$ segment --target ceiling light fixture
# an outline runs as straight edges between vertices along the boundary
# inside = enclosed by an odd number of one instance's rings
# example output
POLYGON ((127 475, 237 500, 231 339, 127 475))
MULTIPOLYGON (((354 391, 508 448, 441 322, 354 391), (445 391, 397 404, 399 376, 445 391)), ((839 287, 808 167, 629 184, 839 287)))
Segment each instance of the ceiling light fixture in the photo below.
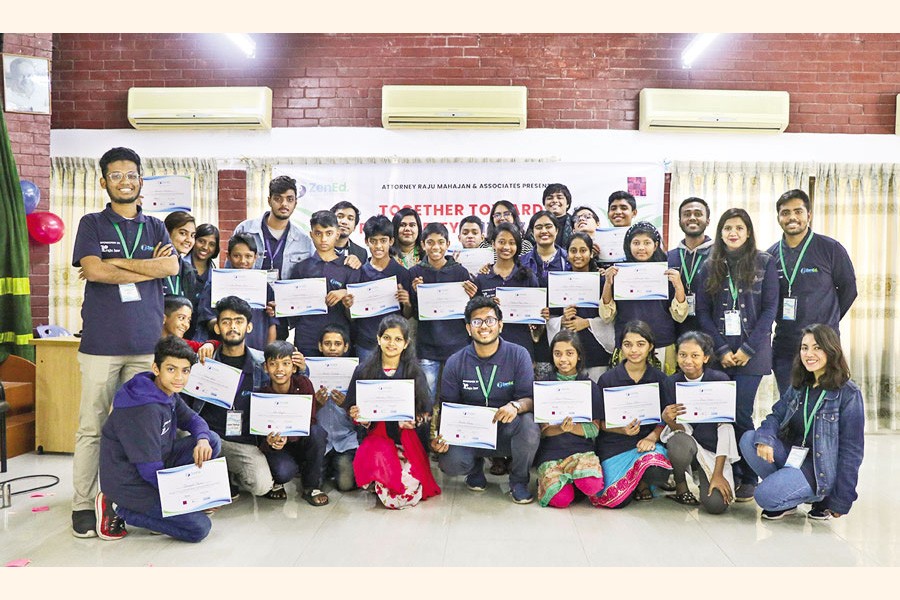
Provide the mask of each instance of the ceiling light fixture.
POLYGON ((249 58, 255 58, 256 43, 247 33, 225 33, 224 35, 233 43, 239 47, 245 54, 249 58))
POLYGON ((695 36, 682 53, 682 67, 687 69, 691 68, 693 61, 697 59, 700 55, 712 42, 719 34, 717 33, 700 33, 695 36))

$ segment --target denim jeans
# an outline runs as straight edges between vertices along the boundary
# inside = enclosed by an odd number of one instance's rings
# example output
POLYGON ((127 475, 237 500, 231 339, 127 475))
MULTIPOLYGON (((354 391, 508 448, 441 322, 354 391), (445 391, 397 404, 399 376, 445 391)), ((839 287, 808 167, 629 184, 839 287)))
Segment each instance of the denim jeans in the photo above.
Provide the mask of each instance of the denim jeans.
POLYGON ((540 442, 540 428, 534 421, 532 412, 518 415, 511 423, 498 423, 496 450, 457 446, 451 446, 447 452, 439 455, 438 463, 441 471, 449 475, 467 475, 479 468, 483 468, 483 458, 489 456, 512 456, 512 461, 510 466, 509 481, 510 485, 517 483, 527 484, 529 480, 529 472, 540 442))
POLYGON ((429 389, 429 395, 427 408, 427 412, 431 413, 438 394, 439 378, 441 370, 445 362, 420 358, 419 364, 425 375, 429 389))
MULTIPOLYGON (((157 495, 154 509, 148 512, 137 512, 120 505, 116 507, 116 513, 124 519, 126 524, 147 529, 164 534, 179 540, 196 543, 204 539, 211 529, 211 520, 203 511, 168 517, 163 517, 157 495)), ((192 437, 188 436, 179 438, 175 441, 171 455, 165 464, 166 468, 185 465, 193 463, 193 451, 197 441, 192 437)), ((217 457, 221 450, 220 439, 214 432, 210 432, 210 443, 213 453, 213 458, 217 457)))
MULTIPOLYGON (((762 377, 757 375, 743 375, 737 374, 732 377, 736 383, 736 418, 734 426, 736 439, 740 440, 745 432, 754 430, 752 415, 756 396, 762 377)), ((733 464, 736 485, 743 483, 755 484, 757 480, 756 475, 752 469, 748 467, 747 461, 743 459, 733 464)))
POLYGON ((769 463, 756 455, 755 430, 747 431, 741 438, 740 445, 741 452, 748 464, 762 480, 757 487, 754 496, 757 503, 764 511, 781 511, 793 508, 802 503, 818 502, 824 498, 817 496, 800 469, 784 466, 791 448, 777 439, 774 448, 774 463, 769 463))
POLYGON ((299 438, 295 441, 289 441, 281 451, 271 451, 264 453, 275 483, 282 484, 289 482, 300 472, 303 489, 307 491, 321 488, 327 435, 323 427, 317 424, 313 424, 310 429, 310 434, 299 438))

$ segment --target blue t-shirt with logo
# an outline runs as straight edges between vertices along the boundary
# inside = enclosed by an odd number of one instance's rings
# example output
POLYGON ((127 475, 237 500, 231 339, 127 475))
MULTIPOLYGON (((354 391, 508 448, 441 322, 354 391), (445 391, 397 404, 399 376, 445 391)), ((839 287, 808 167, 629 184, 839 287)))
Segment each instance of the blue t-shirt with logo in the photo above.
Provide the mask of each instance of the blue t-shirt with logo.
POLYGON ((527 351, 519 345, 500 339, 497 351, 491 357, 481 358, 476 354, 474 342, 466 346, 449 357, 445 365, 440 385, 440 401, 445 402, 495 407, 499 408, 514 400, 533 396, 534 374, 530 357, 527 351), (478 376, 479 370, 484 387, 490 387, 486 401, 478 376), (492 384, 489 379, 496 366, 496 371, 492 384))

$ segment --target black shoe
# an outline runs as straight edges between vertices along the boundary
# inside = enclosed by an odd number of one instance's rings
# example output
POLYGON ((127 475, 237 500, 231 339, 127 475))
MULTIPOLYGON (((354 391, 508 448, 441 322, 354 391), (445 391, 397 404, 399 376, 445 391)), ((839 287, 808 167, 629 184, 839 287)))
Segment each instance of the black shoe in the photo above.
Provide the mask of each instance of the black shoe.
POLYGON ((96 537, 96 518, 94 510, 78 510, 72 512, 72 532, 75 537, 82 538, 87 538, 96 537))
POLYGON ((237 499, 240 495, 240 492, 239 487, 229 482, 231 500, 233 501, 237 499))
POLYGON ((822 505, 818 503, 814 503, 810 509, 807 514, 807 518, 814 520, 829 520, 832 516, 829 510, 822 505))
POLYGON ((761 515, 763 519, 770 520, 778 520, 782 519, 787 516, 796 512, 796 507, 792 508, 779 511, 773 511, 763 510, 761 515))

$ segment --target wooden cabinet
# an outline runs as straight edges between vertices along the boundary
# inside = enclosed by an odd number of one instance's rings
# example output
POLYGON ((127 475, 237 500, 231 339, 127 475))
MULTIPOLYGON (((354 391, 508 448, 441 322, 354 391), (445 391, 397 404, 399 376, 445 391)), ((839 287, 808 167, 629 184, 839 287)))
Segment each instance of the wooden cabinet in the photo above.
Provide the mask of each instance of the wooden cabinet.
POLYGON ((32 343, 36 348, 35 446, 38 452, 52 452, 73 453, 77 428, 81 394, 81 380, 80 367, 77 356, 81 339, 74 337, 54 337, 50 338, 33 339, 32 343))

